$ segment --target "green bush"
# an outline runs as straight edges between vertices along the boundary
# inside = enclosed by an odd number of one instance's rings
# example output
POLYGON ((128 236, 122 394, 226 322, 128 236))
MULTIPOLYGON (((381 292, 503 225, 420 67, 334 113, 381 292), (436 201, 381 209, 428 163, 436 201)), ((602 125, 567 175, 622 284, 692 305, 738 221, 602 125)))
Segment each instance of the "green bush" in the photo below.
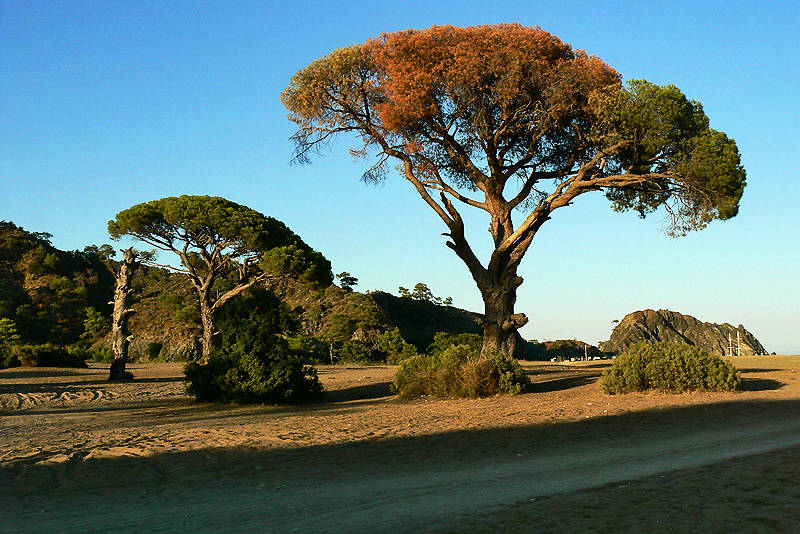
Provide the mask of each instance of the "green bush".
POLYGON ((183 295, 167 293, 160 294, 158 299, 162 307, 171 315, 174 320, 189 324, 200 324, 199 304, 192 298, 188 298, 183 295))
POLYGON ((12 347, 22 339, 18 334, 15 322, 8 318, 0 318, 0 369, 16 366, 18 363, 12 354, 12 347))
POLYGON ((350 340, 343 343, 337 351, 338 357, 338 363, 346 364, 365 365, 373 364, 378 362, 382 359, 379 354, 371 350, 371 348, 367 343, 356 340, 350 340))
POLYGON ((0 369, 2 369, 19 366, 20 364, 16 357, 13 353, 12 346, 0 346, 0 369))
POLYGON ((83 322, 84 326, 84 333, 80 336, 82 340, 92 341, 103 337, 108 331, 110 327, 110 321, 93 307, 90 306, 85 308, 85 318, 83 322))
POLYGON ((77 353, 70 353, 64 346, 48 343, 40 345, 22 344, 13 346, 11 350, 11 357, 22 366, 39 367, 62 367, 87 368, 83 355, 82 350, 77 353))
POLYGON ((426 350, 427 354, 438 354, 455 345, 468 345, 472 351, 481 352, 483 341, 481 334, 467 333, 460 333, 438 332, 434 336, 433 340, 428 346, 426 350))
POLYGON ((222 309, 218 322, 220 344, 206 363, 189 362, 184 369, 188 380, 187 391, 198 400, 208 402, 271 403, 296 403, 318 396, 322 390, 315 368, 309 365, 310 356, 306 352, 318 354, 322 348, 301 336, 285 336, 291 332, 296 332, 297 322, 290 309, 273 294, 262 289, 254 289, 246 297, 232 301, 222 309))
POLYGON ((628 352, 616 358, 612 366, 603 373, 602 380, 603 392, 610 394, 627 393, 654 389, 662 391, 679 393, 689 391, 732 391, 741 389, 741 376, 733 365, 694 346, 682 344, 641 342, 631 346, 628 352))
POLYGON ((106 347, 102 347, 88 351, 92 360, 93 361, 99 363, 110 363, 114 361, 115 357, 114 353, 110 347, 104 346, 106 347))
POLYGON ((330 359, 329 346, 321 340, 306 335, 301 332, 291 336, 286 336, 286 340, 289 348, 289 352, 294 356, 307 363, 313 364, 316 363, 329 363, 330 359))
POLYGON ((298 359, 286 356, 266 353, 242 354, 234 352, 226 354, 215 354, 204 364, 189 362, 184 369, 188 381, 187 392, 199 401, 209 402, 270 403, 295 403, 310 399, 320 394, 322 390, 315 368, 304 363, 298 359))
POLYGON ((403 339, 399 328, 394 328, 381 334, 376 341, 376 348, 382 358, 387 362, 393 364, 399 363, 406 359, 418 354, 415 346, 408 343, 403 339))
POLYGON ((480 397, 506 393, 519 394, 531 383, 524 370, 517 361, 501 354, 489 356, 481 355, 479 350, 467 344, 452 345, 434 354, 413 356, 401 362, 392 387, 401 397, 410 398, 426 395, 441 397, 480 397))

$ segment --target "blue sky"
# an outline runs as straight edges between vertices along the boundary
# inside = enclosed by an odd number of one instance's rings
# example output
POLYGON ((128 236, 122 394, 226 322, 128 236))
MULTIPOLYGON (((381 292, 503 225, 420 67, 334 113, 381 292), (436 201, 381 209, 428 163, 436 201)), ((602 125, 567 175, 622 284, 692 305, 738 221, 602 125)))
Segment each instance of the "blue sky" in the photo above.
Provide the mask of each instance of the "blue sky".
MULTIPOLYGON (((800 82, 800 9, 795 2, 397 2, 15 2, 0 0, 0 219, 12 220, 30 230, 51 232, 55 246, 72 250, 109 241, 105 225, 117 212, 139 202, 179 194, 221 195, 281 219, 332 261, 335 273, 347 269, 361 280, 357 288, 390 290, 424 281, 437 295, 452 296, 457 306, 480 311, 481 299, 465 268, 443 243, 443 225, 399 176, 375 187, 358 182, 367 163, 349 158, 346 139, 307 167, 290 166, 292 126, 278 97, 296 71, 333 50, 391 31, 442 24, 467 25, 513 22, 538 26, 607 61, 625 77, 678 85, 689 97, 702 102, 713 126, 736 139, 749 177, 739 216, 678 240, 664 236, 659 216, 642 221, 633 214, 613 214, 602 196, 582 198, 544 225, 522 265, 517 308, 532 319, 522 335, 539 339, 578 338, 594 343, 609 337, 612 321, 640 308, 670 308, 708 321, 742 323, 771 351, 800 354, 800 249, 797 231, 800 82)), ((488 221, 478 215, 467 218, 476 249, 489 251, 488 221)))

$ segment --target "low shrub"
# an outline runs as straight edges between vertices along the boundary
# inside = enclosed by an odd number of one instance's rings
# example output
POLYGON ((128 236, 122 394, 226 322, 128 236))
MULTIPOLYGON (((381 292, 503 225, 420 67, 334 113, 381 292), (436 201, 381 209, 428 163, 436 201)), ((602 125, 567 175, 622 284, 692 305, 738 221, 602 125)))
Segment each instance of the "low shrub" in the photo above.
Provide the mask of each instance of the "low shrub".
POLYGON ((270 403, 296 403, 310 399, 322 393, 322 387, 315 368, 306 364, 301 360, 284 354, 259 352, 245 354, 234 351, 227 353, 215 354, 204 364, 193 362, 188 363, 184 369, 188 381, 187 392, 199 401, 209 402, 270 403))
POLYGON ((2 369, 19 366, 20 364, 14 355, 11 347, 7 346, 0 346, 0 370, 2 369))
POLYGON ((531 383, 525 372, 516 360, 500 354, 488 356, 480 354, 480 350, 466 344, 452 346, 432 354, 413 356, 401 362, 392 387, 401 397, 410 398, 428 395, 440 397, 473 398, 506 393, 519 394, 531 383))
POLYGON ((199 401, 213 402, 264 403, 276 404, 301 402, 313 398, 323 391, 315 368, 308 364, 308 355, 303 351, 318 352, 321 348, 298 338, 288 339, 277 333, 292 331, 292 319, 287 308, 276 296, 259 289, 246 298, 233 302, 220 319, 220 345, 206 363, 190 362, 183 369, 188 380, 187 391, 199 401))
POLYGON ((731 364, 696 347, 684 344, 640 342, 631 346, 628 352, 617 357, 611 367, 604 372, 602 378, 603 392, 610 394, 627 393, 654 389, 662 391, 678 393, 689 391, 732 391, 741 389, 741 378, 737 369, 731 364))
POLYGON ((21 344, 13 346, 11 351, 11 355, 21 366, 40 367, 62 367, 85 368, 88 366, 83 357, 82 351, 78 353, 70 353, 64 346, 47 343, 42 345, 21 344))
POLYGON ((20 364, 13 355, 12 350, 13 346, 19 342, 21 338, 18 333, 15 322, 8 318, 0 318, 0 369, 17 366, 20 364))

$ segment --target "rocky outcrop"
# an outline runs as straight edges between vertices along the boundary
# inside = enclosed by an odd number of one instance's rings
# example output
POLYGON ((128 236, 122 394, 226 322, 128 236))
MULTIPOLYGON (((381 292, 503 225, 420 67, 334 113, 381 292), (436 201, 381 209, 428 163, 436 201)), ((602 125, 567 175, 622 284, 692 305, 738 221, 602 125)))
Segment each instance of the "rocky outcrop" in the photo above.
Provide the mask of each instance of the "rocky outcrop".
POLYGON ((610 340, 601 344, 600 349, 605 352, 622 353, 632 344, 641 341, 665 341, 695 345, 713 354, 728 355, 731 344, 735 356, 737 352, 743 356, 767 354, 766 350, 756 338, 740 324, 736 327, 728 323, 718 324, 703 322, 694 317, 669 310, 657 310, 647 310, 633 312, 625 316, 613 330, 610 340))

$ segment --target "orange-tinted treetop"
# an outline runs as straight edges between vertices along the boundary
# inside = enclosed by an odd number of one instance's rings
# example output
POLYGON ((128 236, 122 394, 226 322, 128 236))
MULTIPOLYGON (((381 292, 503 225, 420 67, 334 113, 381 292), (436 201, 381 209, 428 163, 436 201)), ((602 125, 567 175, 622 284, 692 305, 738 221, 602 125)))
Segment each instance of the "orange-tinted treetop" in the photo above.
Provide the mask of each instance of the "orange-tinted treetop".
POLYGON ((527 28, 515 23, 462 28, 450 26, 436 26, 423 31, 409 30, 385 35, 367 42, 365 49, 378 69, 381 91, 387 99, 378 106, 385 128, 396 130, 411 127, 419 120, 448 115, 448 105, 452 103, 458 110, 471 109, 475 115, 496 106, 499 114, 509 116, 518 109, 538 100, 544 105, 544 109, 555 119, 584 104, 592 91, 619 82, 619 75, 601 60, 582 51, 576 51, 556 37, 538 28, 527 28))

